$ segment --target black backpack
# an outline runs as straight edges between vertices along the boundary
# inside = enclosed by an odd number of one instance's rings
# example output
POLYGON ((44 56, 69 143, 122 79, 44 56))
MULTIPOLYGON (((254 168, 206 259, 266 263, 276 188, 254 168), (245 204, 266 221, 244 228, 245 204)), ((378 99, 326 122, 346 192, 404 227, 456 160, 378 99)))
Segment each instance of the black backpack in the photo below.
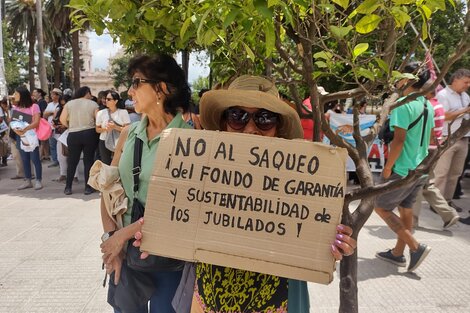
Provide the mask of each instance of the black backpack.
MULTIPOLYGON (((394 136, 394 132, 390 128, 390 119, 387 119, 384 123, 379 131, 378 136, 379 139, 383 141, 384 144, 388 144, 393 140, 394 136)), ((423 146, 425 129, 428 116, 428 111, 426 103, 428 102, 426 100, 423 96, 424 102, 424 107, 423 112, 419 115, 417 119, 415 120, 408 126, 407 130, 409 130, 413 128, 420 120, 424 115, 424 120, 422 133, 421 140, 421 146, 423 146)))

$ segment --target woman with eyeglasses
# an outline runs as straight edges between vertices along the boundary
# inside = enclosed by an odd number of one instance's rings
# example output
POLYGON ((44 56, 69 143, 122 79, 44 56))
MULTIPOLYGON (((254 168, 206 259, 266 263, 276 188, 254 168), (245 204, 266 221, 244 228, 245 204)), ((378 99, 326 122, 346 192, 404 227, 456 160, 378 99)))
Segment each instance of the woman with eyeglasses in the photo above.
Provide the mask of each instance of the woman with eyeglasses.
MULTIPOLYGON (((119 288, 131 288, 120 283, 122 266, 127 264, 123 252, 126 248, 129 240, 133 238, 135 233, 141 229, 142 219, 133 222, 130 215, 135 201, 145 207, 149 181, 153 169, 154 161, 159 145, 161 132, 168 128, 193 128, 184 120, 183 115, 188 112, 191 94, 183 71, 172 57, 167 55, 144 56, 132 58, 128 67, 128 74, 133 80, 128 92, 133 99, 135 111, 143 116, 141 121, 131 124, 123 130, 116 147, 111 165, 118 167, 120 178, 128 200, 127 210, 123 217, 123 228, 119 229, 110 216, 102 200, 101 213, 104 232, 102 239, 101 249, 107 273, 111 274, 112 279, 110 285, 114 283, 116 287, 111 286, 108 292, 108 299, 114 299, 114 293, 119 288), (134 193, 134 153, 138 148, 135 143, 141 141, 143 142, 140 169, 138 176, 138 191, 134 193)), ((165 258, 161 258, 162 268, 140 273, 151 280, 156 289, 151 296, 145 299, 138 308, 134 308, 133 313, 149 312, 147 300, 150 304, 150 312, 167 313, 174 313, 171 303, 182 275, 183 261, 165 258)), ((125 266, 122 277, 128 277, 129 270, 125 266)), ((118 303, 110 301, 116 312, 121 312, 116 307, 118 303)), ((135 290, 129 290, 128 295, 135 294, 135 290)))
POLYGON ((95 151, 98 144, 98 137, 95 128, 95 116, 98 109, 97 103, 91 100, 92 97, 90 88, 85 86, 78 89, 75 94, 73 100, 66 103, 62 110, 60 117, 60 123, 64 126, 68 128, 69 132, 67 139, 67 144, 69 153, 67 161, 68 162, 66 184, 64 191, 64 195, 71 195, 74 176, 83 151, 83 156, 85 183, 84 195, 89 195, 95 191, 92 187, 87 184, 89 176, 89 172, 94 160, 95 151))
MULTIPOLYGON (((226 267, 202 263, 197 263, 196 268, 196 281, 194 285, 194 295, 189 297, 183 293, 176 295, 174 302, 179 304, 178 313, 239 313, 243 312, 258 313, 284 312, 301 313, 309 313, 309 296, 306 282, 226 267)), ((274 84, 267 79, 255 76, 244 75, 234 80, 229 86, 227 90, 213 90, 206 92, 200 101, 200 122, 205 129, 252 134, 270 137, 277 137, 289 139, 303 138, 303 132, 298 113, 279 98, 278 92, 274 84)), ((337 228, 337 236, 331 239, 331 253, 336 260, 340 260, 345 256, 353 254, 356 247, 356 242, 352 237, 352 228, 341 224, 337 228)), ((142 232, 136 232, 134 246, 140 246, 142 236, 142 232)), ((185 285, 191 283, 189 279, 181 286, 184 291, 193 290, 192 286, 185 285)), ((149 253, 143 252, 140 257, 146 258, 149 253)))
POLYGON ((97 112, 96 119, 96 132, 100 134, 99 139, 99 150, 101 161, 107 165, 111 164, 115 143, 112 150, 105 146, 108 139, 108 145, 113 142, 117 143, 120 134, 126 125, 130 124, 130 118, 128 112, 124 107, 124 104, 116 91, 109 91, 105 98, 107 109, 102 110, 97 112), (112 138, 107 138, 108 136, 112 136, 112 138))

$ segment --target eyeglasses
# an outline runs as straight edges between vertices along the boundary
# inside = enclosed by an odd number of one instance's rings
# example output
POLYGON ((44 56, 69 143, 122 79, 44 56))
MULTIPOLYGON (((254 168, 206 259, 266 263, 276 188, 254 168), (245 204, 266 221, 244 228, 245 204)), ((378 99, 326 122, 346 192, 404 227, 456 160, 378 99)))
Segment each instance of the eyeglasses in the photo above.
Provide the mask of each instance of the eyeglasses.
POLYGON ((253 113, 251 113, 239 108, 230 108, 224 111, 224 116, 228 124, 232 129, 239 130, 243 129, 249 122, 252 118, 257 128, 263 131, 267 131, 278 125, 279 121, 279 114, 263 109, 261 109, 253 113))
POLYGON ((116 99, 110 98, 105 98, 106 101, 112 101, 116 99))
POLYGON ((133 90, 138 88, 140 83, 157 83, 157 81, 155 80, 139 78, 140 77, 135 77, 137 78, 133 78, 131 83, 132 83, 133 90))

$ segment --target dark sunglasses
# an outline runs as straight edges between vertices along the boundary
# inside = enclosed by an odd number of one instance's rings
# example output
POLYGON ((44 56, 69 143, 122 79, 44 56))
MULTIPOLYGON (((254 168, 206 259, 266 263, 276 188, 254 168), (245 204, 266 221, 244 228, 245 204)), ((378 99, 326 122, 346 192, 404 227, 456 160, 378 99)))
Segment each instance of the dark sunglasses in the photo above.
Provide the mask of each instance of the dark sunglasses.
POLYGON ((133 78, 131 82, 133 89, 137 89, 141 83, 157 83, 157 81, 156 80, 146 79, 135 77, 137 78, 133 78))
POLYGON ((224 116, 227 123, 232 129, 239 130, 243 129, 249 122, 252 118, 257 128, 263 131, 267 131, 277 126, 279 122, 279 114, 263 109, 261 109, 253 113, 250 113, 242 109, 238 108, 230 108, 224 111, 224 116))

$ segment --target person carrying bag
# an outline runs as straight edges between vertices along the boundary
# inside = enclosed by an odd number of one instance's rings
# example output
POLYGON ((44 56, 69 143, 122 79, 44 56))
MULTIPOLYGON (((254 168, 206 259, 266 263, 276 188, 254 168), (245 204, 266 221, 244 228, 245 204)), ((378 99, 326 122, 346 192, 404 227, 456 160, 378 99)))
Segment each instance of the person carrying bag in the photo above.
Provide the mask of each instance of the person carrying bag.
POLYGON ((107 94, 105 99, 107 108, 97 112, 96 117, 96 123, 95 128, 96 132, 100 134, 99 139, 99 149, 101 160, 104 163, 108 165, 111 163, 112 157, 116 147, 117 142, 124 127, 130 123, 130 118, 128 112, 124 108, 124 104, 117 92, 113 91, 109 91, 107 94))
MULTIPOLYGON (((140 251, 134 247, 134 234, 141 229, 144 220, 138 217, 144 214, 151 176, 153 171, 155 157, 157 153, 162 132, 168 128, 192 128, 183 120, 183 115, 188 112, 191 93, 183 71, 172 57, 167 55, 159 55, 149 56, 145 55, 133 58, 129 63, 128 72, 132 82, 128 93, 135 102, 135 110, 143 115, 142 120, 132 124, 123 130, 117 143, 111 165, 118 167, 120 179, 128 201, 127 210, 123 216, 123 227, 119 229, 108 213, 103 200, 101 206, 101 214, 104 233, 101 248, 104 263, 107 273, 112 274, 108 293, 110 301, 116 312, 123 313, 127 312, 175 313, 172 301, 181 280, 185 263, 184 261, 155 256, 149 264, 140 264, 140 251), (132 311, 125 311, 123 304, 115 303, 126 298, 130 300, 125 305, 139 306, 143 302, 142 307, 132 311), (137 299, 134 295, 150 294, 153 289, 152 284, 157 289, 148 297, 137 299), (129 281, 136 281, 136 285, 132 286, 129 281), (138 293, 135 289, 141 288, 138 293)), ((107 100, 108 109, 115 100, 107 100)), ((111 113, 114 121, 123 122, 111 113)))
MULTIPOLYGON (((115 151, 116 145, 120 135, 120 132, 116 130, 113 129, 113 130, 107 132, 107 133, 105 141, 105 147, 109 150, 113 152, 115 151)), ((115 126, 122 127, 124 126, 120 124, 113 120, 112 118, 109 110, 107 110, 109 117, 109 121, 113 122, 115 126)))

